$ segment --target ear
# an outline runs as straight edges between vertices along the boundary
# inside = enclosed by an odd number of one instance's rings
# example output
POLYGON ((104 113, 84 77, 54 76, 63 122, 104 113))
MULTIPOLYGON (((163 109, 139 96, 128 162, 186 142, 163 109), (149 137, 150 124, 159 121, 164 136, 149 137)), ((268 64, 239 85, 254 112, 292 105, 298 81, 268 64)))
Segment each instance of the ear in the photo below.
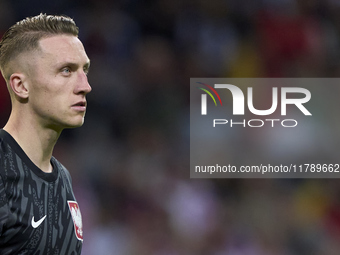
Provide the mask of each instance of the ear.
POLYGON ((11 89, 18 98, 23 99, 28 99, 29 92, 28 88, 28 84, 26 82, 26 78, 24 74, 22 73, 13 73, 10 77, 9 81, 11 89))

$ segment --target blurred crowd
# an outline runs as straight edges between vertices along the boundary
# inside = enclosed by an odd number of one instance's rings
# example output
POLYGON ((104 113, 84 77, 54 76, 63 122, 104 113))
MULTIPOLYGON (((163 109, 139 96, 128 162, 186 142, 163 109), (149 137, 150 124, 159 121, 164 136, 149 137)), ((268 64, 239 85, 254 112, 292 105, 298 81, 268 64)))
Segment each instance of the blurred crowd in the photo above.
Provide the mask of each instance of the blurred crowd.
MULTIPOLYGON (((80 29, 80 37, 91 60, 89 80, 93 90, 88 96, 88 109, 84 126, 78 129, 64 131, 53 153, 71 172, 75 194, 82 211, 84 230, 83 254, 148 255, 337 255, 340 250, 340 184, 339 179, 189 179, 189 91, 190 77, 337 77, 340 73, 340 1, 335 0, 124 0, 24 1, 0 0, 0 36, 10 26, 20 19, 41 13, 64 14, 73 17, 80 29)), ((5 124, 10 112, 9 97, 2 77, 0 83, 0 125, 5 124)), ((336 154, 337 148, 330 148, 336 154)))

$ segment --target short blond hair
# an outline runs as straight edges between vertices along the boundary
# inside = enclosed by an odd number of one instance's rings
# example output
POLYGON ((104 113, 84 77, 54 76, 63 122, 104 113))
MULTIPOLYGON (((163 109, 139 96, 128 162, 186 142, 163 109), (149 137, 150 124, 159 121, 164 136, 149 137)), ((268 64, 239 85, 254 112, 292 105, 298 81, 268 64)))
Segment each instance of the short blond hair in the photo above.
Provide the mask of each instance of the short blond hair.
POLYGON ((29 17, 18 22, 9 28, 3 36, 0 42, 0 70, 6 82, 9 80, 11 74, 7 67, 12 59, 25 52, 36 50, 39 48, 39 40, 46 37, 61 34, 69 34, 78 37, 79 30, 72 18, 66 16, 62 16, 41 14, 33 17, 29 17))

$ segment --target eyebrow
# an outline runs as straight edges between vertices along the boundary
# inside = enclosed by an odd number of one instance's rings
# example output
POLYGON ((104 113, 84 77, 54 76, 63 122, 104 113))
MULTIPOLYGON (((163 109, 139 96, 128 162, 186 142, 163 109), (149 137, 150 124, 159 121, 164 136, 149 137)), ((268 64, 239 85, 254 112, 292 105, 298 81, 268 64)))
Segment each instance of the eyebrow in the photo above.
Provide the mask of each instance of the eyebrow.
MULTIPOLYGON (((82 65, 77 64, 79 63, 64 61, 66 62, 62 62, 57 65, 61 68, 65 66, 68 66, 75 69, 79 68, 82 65)), ((88 72, 90 67, 90 59, 88 59, 88 62, 87 62, 82 66, 85 71, 88 72)))

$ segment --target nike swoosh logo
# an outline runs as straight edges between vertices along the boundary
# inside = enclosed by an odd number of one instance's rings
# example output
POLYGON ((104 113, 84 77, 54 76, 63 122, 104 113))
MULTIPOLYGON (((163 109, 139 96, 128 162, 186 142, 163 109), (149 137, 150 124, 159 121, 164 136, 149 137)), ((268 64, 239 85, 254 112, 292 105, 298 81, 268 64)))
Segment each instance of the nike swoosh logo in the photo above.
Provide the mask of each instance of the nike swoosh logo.
POLYGON ((44 217, 37 221, 34 221, 34 215, 32 218, 31 224, 33 228, 35 228, 39 227, 39 224, 40 226, 42 222, 43 222, 47 215, 44 216, 44 217))

